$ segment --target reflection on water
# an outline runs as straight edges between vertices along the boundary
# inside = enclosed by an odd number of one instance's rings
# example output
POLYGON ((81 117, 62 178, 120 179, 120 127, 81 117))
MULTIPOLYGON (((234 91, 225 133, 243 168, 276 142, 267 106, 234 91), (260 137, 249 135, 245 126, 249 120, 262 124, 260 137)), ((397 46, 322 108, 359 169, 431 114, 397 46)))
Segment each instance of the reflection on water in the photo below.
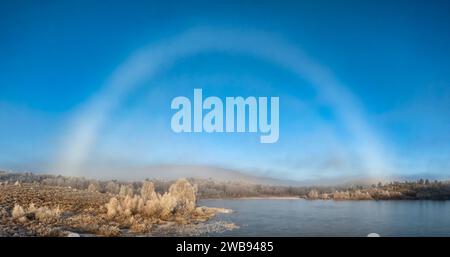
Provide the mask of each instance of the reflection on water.
POLYGON ((366 236, 371 233, 376 233, 382 236, 450 236, 450 201, 341 201, 276 200, 265 199, 261 200, 202 200, 199 204, 214 207, 232 208, 235 212, 231 214, 220 215, 216 218, 233 222, 241 228, 219 234, 223 236, 366 236))

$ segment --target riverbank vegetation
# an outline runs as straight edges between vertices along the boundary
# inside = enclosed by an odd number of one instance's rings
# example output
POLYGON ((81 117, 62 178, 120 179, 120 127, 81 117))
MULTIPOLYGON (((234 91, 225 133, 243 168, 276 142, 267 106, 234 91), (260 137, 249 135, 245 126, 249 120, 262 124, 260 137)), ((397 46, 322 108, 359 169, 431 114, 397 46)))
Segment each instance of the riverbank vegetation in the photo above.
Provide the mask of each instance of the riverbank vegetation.
POLYGON ((218 232, 235 228, 234 224, 221 221, 209 222, 210 219, 218 213, 227 213, 231 210, 201 206, 197 205, 197 187, 184 179, 177 180, 170 184, 167 191, 161 193, 155 192, 155 187, 152 181, 139 182, 139 188, 133 183, 120 183, 113 181, 108 182, 58 176, 37 175, 29 173, 22 174, 0 173, 0 236, 78 236, 82 235, 99 236, 110 236, 157 235, 161 236, 176 235, 199 235, 205 232, 218 232))

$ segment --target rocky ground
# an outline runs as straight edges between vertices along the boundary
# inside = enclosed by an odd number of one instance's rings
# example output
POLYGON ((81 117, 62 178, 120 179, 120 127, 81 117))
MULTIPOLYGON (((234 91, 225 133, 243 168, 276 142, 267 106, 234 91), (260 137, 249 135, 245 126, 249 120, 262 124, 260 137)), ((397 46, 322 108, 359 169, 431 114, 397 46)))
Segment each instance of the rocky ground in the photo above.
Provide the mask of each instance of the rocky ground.
POLYGON ((0 184, 0 236, 163 236, 202 235, 206 233, 234 229, 235 225, 219 221, 210 220, 217 212, 227 212, 227 210, 203 207, 196 207, 190 214, 168 216, 164 219, 149 217, 139 213, 134 213, 112 218, 108 211, 107 204, 112 198, 119 197, 108 193, 102 193, 63 187, 42 185, 38 183, 18 183, 14 184, 0 184))

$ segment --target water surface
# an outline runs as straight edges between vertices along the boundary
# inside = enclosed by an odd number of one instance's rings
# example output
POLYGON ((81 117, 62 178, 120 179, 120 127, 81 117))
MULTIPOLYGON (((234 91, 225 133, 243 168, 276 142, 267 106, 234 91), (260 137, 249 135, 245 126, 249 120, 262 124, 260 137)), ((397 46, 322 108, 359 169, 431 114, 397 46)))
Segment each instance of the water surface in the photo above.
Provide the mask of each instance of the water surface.
POLYGON ((320 200, 310 201, 306 200, 254 199, 236 199, 232 200, 202 200, 198 203, 205 206, 229 208, 235 211, 231 214, 221 214, 214 218, 232 222, 241 228, 234 230, 212 235, 231 236, 365 236, 370 233, 377 233, 383 236, 450 236, 450 201, 326 201, 320 200))

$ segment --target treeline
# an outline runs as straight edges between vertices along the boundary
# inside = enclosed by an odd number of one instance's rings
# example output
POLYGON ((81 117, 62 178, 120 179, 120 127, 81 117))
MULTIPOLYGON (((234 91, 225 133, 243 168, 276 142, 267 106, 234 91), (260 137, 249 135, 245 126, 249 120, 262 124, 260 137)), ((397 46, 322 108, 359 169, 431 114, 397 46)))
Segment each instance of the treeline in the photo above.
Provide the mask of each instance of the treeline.
MULTIPOLYGON (((372 185, 342 186, 329 186, 325 187, 321 186, 309 187, 283 186, 263 185, 244 182, 228 181, 230 182, 217 181, 210 179, 206 179, 188 178, 188 181, 196 187, 197 195, 198 199, 213 198, 232 198, 255 197, 296 197, 308 199, 341 200, 411 200, 415 199, 420 200, 450 200, 450 181, 432 181, 420 179, 416 181, 392 182, 384 184, 380 183, 372 185)), ((86 190, 104 193, 119 194, 125 191, 131 194, 140 192, 143 182, 128 182, 113 180, 101 180, 89 179, 81 177, 72 177, 57 175, 45 175, 30 173, 14 173, 0 172, 0 183, 36 183, 51 186, 69 187, 81 190, 86 190)), ((168 191, 170 186, 175 181, 151 180, 146 180, 153 182, 154 186, 155 192, 160 193, 168 191)))
POLYGON ((308 188, 300 187, 280 186, 264 185, 251 183, 231 181, 227 182, 202 179, 192 179, 191 177, 190 181, 198 187, 197 195, 201 198, 232 198, 255 197, 299 197, 308 193, 308 188))
MULTIPOLYGON (((98 191, 96 192, 117 194, 122 193, 119 191, 126 191, 132 194, 139 193, 143 185, 143 181, 135 182, 127 182, 115 180, 102 180, 90 179, 82 177, 75 177, 56 175, 48 175, 29 173, 14 173, 0 172, 0 183, 37 183, 43 185, 51 186, 68 187, 81 190, 98 191)), ((261 185, 241 182, 218 182, 211 179, 204 179, 188 178, 187 180, 192 184, 196 186, 198 198, 233 198, 250 197, 273 196, 298 196, 308 194, 308 188, 261 185)), ((147 180, 154 183, 155 192, 160 193, 168 191, 170 187, 175 181, 159 180, 147 180)))
POLYGON ((340 186, 326 186, 303 187, 281 186, 260 185, 247 183, 233 182, 218 182, 210 180, 192 180, 198 187, 198 193, 200 198, 229 198, 252 197, 284 197, 297 197, 306 199, 341 200, 439 200, 450 200, 450 181, 431 181, 421 179, 417 181, 393 182, 384 184, 380 183, 372 185, 340 186))
MULTIPOLYGON (((6 184, 7 183, 35 183, 41 185, 64 187, 68 187, 80 190, 96 191, 102 193, 106 193, 117 194, 121 193, 128 194, 135 194, 140 192, 143 182, 130 182, 114 180, 102 180, 90 179, 83 177, 75 177, 58 175, 36 174, 30 172, 22 173, 10 173, 0 171, 0 183, 6 184)), ((156 181, 155 191, 162 193, 168 190, 170 186, 175 181, 156 181)))
POLYGON ((326 199, 341 200, 450 200, 450 181, 432 181, 421 179, 415 181, 393 182, 384 184, 380 183, 369 186, 355 186, 333 190, 325 189, 320 187, 312 188, 304 198, 309 199, 321 199, 328 200, 326 199))

